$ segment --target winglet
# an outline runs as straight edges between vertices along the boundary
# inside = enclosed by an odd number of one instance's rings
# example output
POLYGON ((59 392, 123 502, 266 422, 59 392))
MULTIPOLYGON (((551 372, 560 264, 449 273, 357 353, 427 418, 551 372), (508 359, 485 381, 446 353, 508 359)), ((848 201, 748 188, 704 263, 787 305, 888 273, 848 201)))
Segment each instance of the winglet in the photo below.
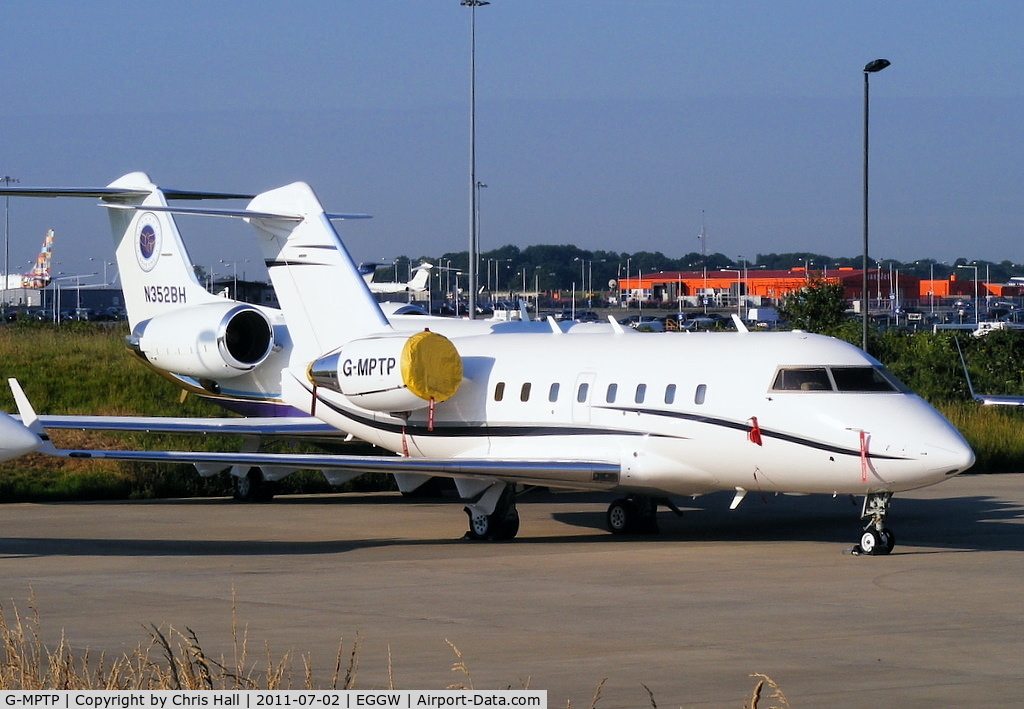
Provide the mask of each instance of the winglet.
POLYGON ((9 378, 8 381, 24 427, 41 438, 45 436, 45 431, 35 411, 16 378, 9 378))
POLYGON ((22 416, 22 424, 5 414, 0 422, 0 460, 10 460, 38 449, 46 444, 52 447, 48 440, 40 422, 16 379, 10 378, 9 383, 22 416))
POLYGON ((732 319, 735 325, 738 332, 744 332, 742 333, 750 332, 746 325, 743 321, 738 314, 732 314, 732 319))
POLYGON ((974 391, 973 386, 965 360, 959 342, 958 338, 954 337, 954 341, 956 345, 961 363, 965 376, 966 382, 968 386, 969 392, 973 400, 983 403, 985 403, 982 397, 978 396, 974 391))

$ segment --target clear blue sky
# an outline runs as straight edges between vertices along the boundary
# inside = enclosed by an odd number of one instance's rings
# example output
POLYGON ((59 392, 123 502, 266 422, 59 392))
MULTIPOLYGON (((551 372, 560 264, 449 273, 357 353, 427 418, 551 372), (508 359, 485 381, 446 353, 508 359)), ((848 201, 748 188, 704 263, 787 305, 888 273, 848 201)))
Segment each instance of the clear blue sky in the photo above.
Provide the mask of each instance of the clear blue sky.
MULTIPOLYGON (((752 258, 758 253, 809 251, 844 257, 861 253, 862 66, 873 58, 888 58, 893 66, 871 77, 871 253, 874 258, 1024 260, 1024 3, 1015 0, 967 2, 936 0, 868 1, 497 0, 477 10, 477 178, 488 184, 481 201, 482 250, 506 244, 573 243, 585 249, 661 251, 672 257, 699 250, 700 213, 705 212, 709 251, 752 258)), ((38 0, 5 3, 0 29, 0 172, 29 185, 96 186, 138 169, 168 187, 256 192, 299 179, 311 183, 328 210, 371 212, 373 221, 341 224, 342 237, 357 260, 466 250, 468 242, 469 9, 452 0, 352 0, 332 2, 258 3, 181 1, 167 4, 38 0)), ((46 229, 56 228, 55 271, 91 272, 114 254, 104 214, 89 201, 11 200, 11 271, 33 259, 46 229)), ((260 258, 244 224, 192 219, 181 224, 196 261, 219 269, 221 259, 253 274, 260 258)))

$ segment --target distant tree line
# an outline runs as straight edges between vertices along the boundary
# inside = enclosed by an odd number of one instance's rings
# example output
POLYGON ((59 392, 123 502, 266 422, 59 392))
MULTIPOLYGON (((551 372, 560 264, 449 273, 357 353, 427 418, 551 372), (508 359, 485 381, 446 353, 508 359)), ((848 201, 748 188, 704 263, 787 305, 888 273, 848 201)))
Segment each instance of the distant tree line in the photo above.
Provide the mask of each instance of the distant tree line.
MULTIPOLYGON (((711 253, 690 252, 678 258, 672 258, 659 251, 621 252, 584 249, 571 245, 536 245, 523 248, 508 245, 479 254, 480 287, 501 291, 519 291, 526 283, 526 289, 533 291, 535 283, 541 291, 570 288, 575 282, 577 290, 583 290, 583 281, 596 292, 608 291, 608 281, 665 271, 682 271, 757 268, 780 270, 809 267, 812 272, 829 272, 842 267, 861 269, 862 256, 836 257, 807 252, 757 254, 753 259, 731 258, 719 252, 711 253)), ((927 257, 909 262, 868 259, 872 267, 892 268, 921 279, 947 279, 954 273, 962 280, 973 280, 976 265, 979 279, 1006 283, 1013 275, 1024 275, 1024 266, 1005 260, 998 263, 960 258, 950 262, 940 262, 927 257), (958 266, 973 266, 967 272, 958 266)), ((414 257, 400 256, 394 266, 398 278, 423 261, 464 273, 468 271, 468 251, 414 257)))

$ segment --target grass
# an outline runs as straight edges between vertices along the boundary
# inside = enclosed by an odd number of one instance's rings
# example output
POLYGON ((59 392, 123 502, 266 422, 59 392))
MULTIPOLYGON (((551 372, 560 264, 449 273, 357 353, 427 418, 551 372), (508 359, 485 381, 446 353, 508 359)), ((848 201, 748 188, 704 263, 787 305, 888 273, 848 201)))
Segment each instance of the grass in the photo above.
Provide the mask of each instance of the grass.
MULTIPOLYGON (((0 360, 4 367, 4 376, 18 378, 30 399, 49 413, 110 415, 153 415, 170 414, 186 416, 214 415, 220 411, 217 407, 192 396, 181 402, 181 390, 172 383, 157 376, 125 351, 126 326, 122 323, 112 324, 68 323, 56 328, 50 324, 25 322, 0 327, 0 360)), ((13 405, 13 397, 4 386, 0 392, 0 403, 9 411, 13 405)))
POLYGON ((1024 407, 981 406, 969 401, 937 405, 938 410, 961 432, 974 450, 977 461, 971 472, 976 473, 996 473, 1019 472, 1024 470, 1024 407))
MULTIPOLYGON (((348 647, 341 638, 333 661, 329 681, 320 685, 314 680, 315 670, 311 656, 291 653, 276 654, 266 643, 257 659, 251 652, 247 628, 239 629, 233 597, 231 613, 231 655, 214 657, 206 653, 195 630, 151 625, 146 629, 147 639, 132 649, 115 656, 76 648, 62 633, 55 647, 49 647, 43 642, 40 618, 34 597, 30 595, 28 615, 22 615, 12 601, 9 611, 0 603, 0 691, 27 690, 348 690, 362 689, 357 684, 362 638, 358 633, 348 647)), ((757 709, 763 696, 779 702, 772 707, 785 709, 791 706, 776 682, 768 675, 756 673, 749 676, 757 681, 748 698, 743 700, 743 709, 757 709)), ((449 670, 460 678, 442 688, 449 690, 475 690, 467 661, 455 644, 445 639, 455 658, 449 670)), ((599 681, 588 705, 589 709, 597 709, 606 678, 599 681)), ((649 706, 654 709, 658 706, 653 692, 641 682, 649 706)), ((396 690, 389 653, 387 690, 396 690)), ((530 689, 528 679, 518 689, 530 689)), ((566 709, 572 709, 573 703, 567 700, 566 709)), ((514 689, 508 686, 493 689, 514 689)))
POLYGON ((15 606, 8 612, 0 605, 0 690, 183 690, 322 689, 343 690, 355 688, 360 646, 358 635, 349 650, 340 641, 332 677, 327 686, 316 687, 313 680, 313 668, 307 655, 299 658, 300 668, 296 669, 296 659, 290 652, 276 657, 267 646, 259 661, 250 655, 247 631, 238 629, 232 608, 232 657, 211 657, 203 649, 197 633, 188 627, 183 632, 171 627, 148 626, 148 640, 131 650, 114 657, 77 649, 62 635, 56 647, 50 649, 41 640, 41 626, 34 599, 30 599, 30 615, 22 616, 15 606))

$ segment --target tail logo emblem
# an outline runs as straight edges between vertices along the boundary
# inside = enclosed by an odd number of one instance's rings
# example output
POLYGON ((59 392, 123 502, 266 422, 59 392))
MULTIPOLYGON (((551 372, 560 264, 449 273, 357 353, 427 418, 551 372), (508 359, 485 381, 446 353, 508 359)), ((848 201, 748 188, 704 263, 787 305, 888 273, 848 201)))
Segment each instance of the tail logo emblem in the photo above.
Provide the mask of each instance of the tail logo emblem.
POLYGON ((159 258, 161 247, 161 234, 159 222, 155 214, 148 212, 140 217, 137 227, 136 252, 137 261, 144 272, 149 272, 154 268, 159 258))

